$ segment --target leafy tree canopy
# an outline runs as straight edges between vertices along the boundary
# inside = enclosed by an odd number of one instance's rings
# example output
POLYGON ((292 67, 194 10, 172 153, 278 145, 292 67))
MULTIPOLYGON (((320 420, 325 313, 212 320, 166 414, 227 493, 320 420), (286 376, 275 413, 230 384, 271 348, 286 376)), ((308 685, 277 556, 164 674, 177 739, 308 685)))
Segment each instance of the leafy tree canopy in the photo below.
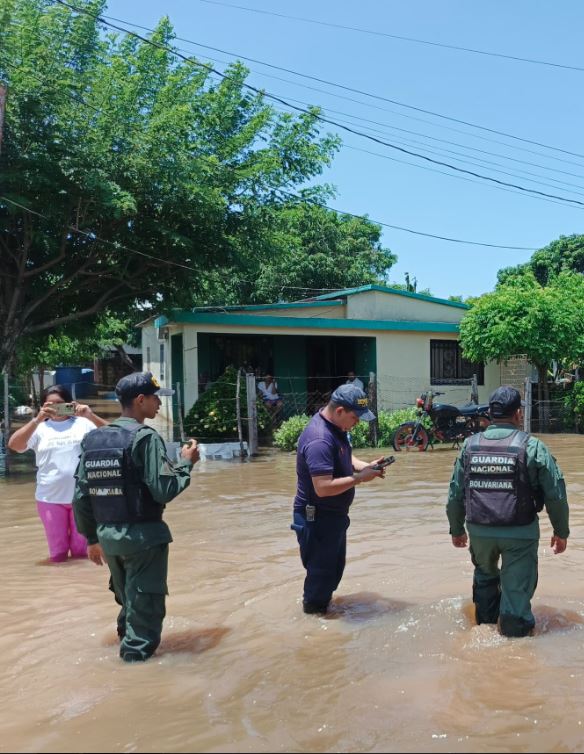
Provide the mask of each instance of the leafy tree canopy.
POLYGON ((272 208, 265 209, 265 220, 262 224, 264 238, 260 239, 264 253, 254 257, 249 253, 241 256, 242 264, 231 269, 227 278, 222 270, 215 273, 214 280, 210 277, 206 294, 197 296, 193 303, 218 305, 224 303, 266 303, 295 300, 331 290, 382 282, 397 258, 380 243, 381 228, 366 218, 340 214, 309 201, 301 203, 289 203, 274 212, 272 208))
POLYGON ((548 285, 561 271, 571 271, 584 274, 584 235, 574 235, 562 236, 545 247, 536 251, 527 263, 505 268, 499 271, 497 278, 499 284, 509 284, 515 279, 532 274, 542 286, 548 285))
POLYGON ((290 213, 288 193, 319 175, 339 146, 336 137, 318 135, 317 109, 295 116, 280 113, 245 87, 246 68, 235 63, 221 79, 197 60, 182 61, 169 51, 175 33, 165 18, 151 36, 154 46, 129 35, 104 35, 95 16, 104 9, 104 0, 75 0, 87 13, 76 12, 48 0, 3 0, 0 11, 0 79, 7 83, 8 93, 0 167, 0 369, 11 360, 18 337, 47 333, 82 319, 90 320, 105 309, 126 311, 128 304, 147 301, 160 306, 186 306, 213 284, 209 269, 230 270, 247 258, 266 257, 266 250, 281 249, 277 223, 274 240, 264 224, 282 205, 290 213))
POLYGON ((486 294, 474 300, 472 308, 464 317, 460 326, 461 343, 465 357, 473 361, 503 361, 518 355, 526 355, 530 362, 538 366, 541 380, 551 360, 579 362, 584 358, 584 278, 577 273, 564 271, 550 279, 544 287, 531 272, 525 271, 519 276, 514 276, 505 284, 501 283, 494 292, 486 294))

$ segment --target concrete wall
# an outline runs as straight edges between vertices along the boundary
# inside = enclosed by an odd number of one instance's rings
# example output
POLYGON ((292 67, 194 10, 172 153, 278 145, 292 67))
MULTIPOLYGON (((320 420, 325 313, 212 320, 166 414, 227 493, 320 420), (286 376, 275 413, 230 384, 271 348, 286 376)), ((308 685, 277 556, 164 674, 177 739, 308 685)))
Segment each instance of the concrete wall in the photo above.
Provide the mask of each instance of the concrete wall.
POLYGON ((302 318, 306 317, 315 318, 329 318, 342 319, 346 318, 347 307, 344 305, 339 305, 331 304, 326 306, 304 307, 298 307, 271 309, 244 311, 238 312, 238 314, 261 315, 267 315, 273 317, 291 317, 302 318))
MULTIPOLYGON (((142 328, 143 371, 150 371, 163 387, 171 387, 170 382, 171 375, 170 370, 170 337, 159 342, 157 329, 150 325, 142 328), (161 346, 163 346, 163 363, 161 363, 161 346)), ((146 422, 152 426, 166 439, 172 438, 172 398, 161 398, 161 408, 155 420, 146 422)))
MULTIPOLYGON (((462 405, 470 401, 470 385, 431 385, 430 368, 430 341, 435 339, 458 341, 457 336, 449 333, 413 332, 390 332, 381 334, 377 333, 377 353, 379 406, 391 410, 412 406, 419 395, 429 389, 443 393, 438 402, 462 405)), ((490 392, 499 385, 499 368, 496 363, 485 365, 484 386, 479 385, 479 403, 487 402, 490 392)))
POLYGON ((466 312, 464 308, 442 304, 397 294, 391 294, 378 291, 370 291, 351 295, 347 297, 347 319, 366 319, 389 320, 420 321, 458 323, 466 312))

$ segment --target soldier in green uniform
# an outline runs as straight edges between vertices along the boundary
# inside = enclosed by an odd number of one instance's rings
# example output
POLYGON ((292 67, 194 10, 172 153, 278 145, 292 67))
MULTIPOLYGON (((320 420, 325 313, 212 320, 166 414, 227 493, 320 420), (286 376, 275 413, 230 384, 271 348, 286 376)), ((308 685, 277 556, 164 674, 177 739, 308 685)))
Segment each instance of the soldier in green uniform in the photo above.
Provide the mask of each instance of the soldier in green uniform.
POLYGON ((181 461, 174 463, 168 459, 163 440, 154 429, 144 425, 144 419, 154 419, 161 405, 160 396, 172 395, 175 391, 162 388, 149 371, 127 375, 118 382, 115 392, 122 406, 122 416, 109 425, 93 431, 84 438, 77 476, 77 484, 73 506, 77 527, 88 539, 88 557, 99 566, 106 560, 111 573, 110 586, 122 608, 118 618, 118 634, 121 638, 120 655, 125 662, 145 661, 154 653, 160 642, 167 590, 168 546, 172 539, 170 531, 162 516, 165 505, 189 486, 192 466, 199 460, 199 452, 195 440, 181 447, 181 461))
POLYGON ((522 431, 522 403, 520 393, 512 386, 500 386, 490 397, 490 415, 494 422, 482 433, 468 437, 456 461, 450 484, 447 511, 453 546, 466 548, 468 541, 465 524, 470 538, 470 554, 474 566, 473 593, 477 623, 498 623, 500 632, 506 636, 519 637, 531 634, 535 621, 531 608, 531 601, 537 585, 538 574, 539 512, 545 507, 553 528, 550 546, 556 555, 565 551, 569 534, 569 512, 564 478, 555 460, 543 442, 522 431))

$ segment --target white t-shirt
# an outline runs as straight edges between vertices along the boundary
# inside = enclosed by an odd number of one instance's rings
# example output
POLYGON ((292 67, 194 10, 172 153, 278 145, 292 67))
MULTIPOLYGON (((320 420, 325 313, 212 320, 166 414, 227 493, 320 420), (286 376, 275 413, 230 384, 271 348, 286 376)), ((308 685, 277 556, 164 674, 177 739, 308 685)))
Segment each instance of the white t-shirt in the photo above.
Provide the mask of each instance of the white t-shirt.
POLYGON ((257 388, 260 392, 262 396, 263 400, 269 400, 273 401, 281 399, 277 391, 277 383, 273 381, 266 387, 266 381, 261 381, 257 383, 257 388), (273 386, 274 392, 270 392, 273 386))
POLYGON ((359 389, 364 390, 364 385, 362 381, 357 377, 356 376, 354 380, 350 380, 348 379, 345 384, 350 384, 354 385, 359 388, 359 389))
POLYGON ((94 424, 84 417, 72 417, 64 421, 56 421, 48 420, 40 423, 28 441, 27 448, 35 451, 37 470, 36 500, 42 502, 68 504, 72 503, 75 486, 75 475, 81 451, 80 444, 85 435, 96 428, 94 424))

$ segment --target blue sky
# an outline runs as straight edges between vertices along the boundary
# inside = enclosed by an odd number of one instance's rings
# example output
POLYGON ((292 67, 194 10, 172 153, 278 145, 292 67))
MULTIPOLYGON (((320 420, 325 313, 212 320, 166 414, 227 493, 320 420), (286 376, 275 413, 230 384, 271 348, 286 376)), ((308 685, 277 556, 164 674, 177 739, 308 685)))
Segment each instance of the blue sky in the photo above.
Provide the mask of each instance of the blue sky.
MULTIPOLYGON (((291 101, 323 106, 325 116, 422 155, 530 189, 584 202, 584 145, 581 140, 584 100, 581 95, 584 72, 464 52, 212 4, 197 0, 110 0, 108 15, 152 27, 163 13, 169 16, 179 36, 238 55, 250 57, 425 110, 485 127, 486 131, 250 63, 250 83, 291 101), (491 131, 503 132, 544 146, 506 137, 491 131)), ((426 233, 492 244, 540 248, 560 236, 583 232, 584 206, 530 196, 521 190, 497 188, 493 183, 463 175, 349 133, 324 125, 323 130, 340 133, 344 145, 321 179, 337 186, 338 197, 330 203, 333 207, 426 233)), ((554 4, 537 0, 492 0, 488 3, 424 0, 412 3, 377 0, 332 0, 284 2, 280 0, 224 0, 233 5, 450 45, 584 68, 580 33, 584 25, 584 4, 575 0, 554 4)), ((406 272, 417 278, 419 289, 429 288, 436 297, 479 295, 493 288, 499 268, 528 260, 532 253, 446 242, 385 228, 382 242, 399 256, 389 278, 402 283, 406 272)), ((176 44, 223 69, 233 57, 182 42, 176 44)))

